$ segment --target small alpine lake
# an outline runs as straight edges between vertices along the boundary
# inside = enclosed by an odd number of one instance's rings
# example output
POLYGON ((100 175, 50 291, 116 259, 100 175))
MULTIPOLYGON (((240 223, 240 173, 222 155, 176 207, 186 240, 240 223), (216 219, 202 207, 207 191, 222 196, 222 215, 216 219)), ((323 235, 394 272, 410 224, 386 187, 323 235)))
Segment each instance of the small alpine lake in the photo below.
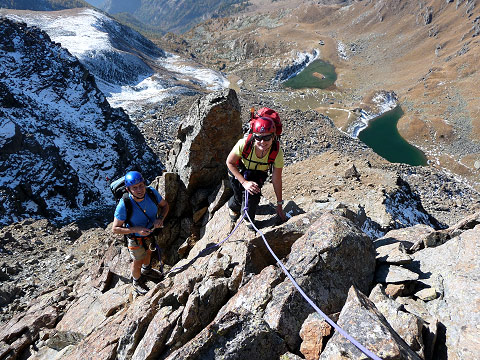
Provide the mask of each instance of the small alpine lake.
POLYGON ((367 127, 359 133, 358 138, 372 149, 379 155, 391 162, 396 163, 404 163, 416 166, 422 166, 427 165, 427 159, 425 155, 422 151, 408 143, 406 140, 402 138, 397 129, 397 124, 404 112, 399 105, 396 108, 383 114, 369 122, 367 127))
POLYGON ((314 60, 298 74, 283 83, 284 88, 285 87, 296 89, 315 88, 325 89, 333 85, 337 79, 337 75, 334 66, 331 64, 322 60, 314 60))

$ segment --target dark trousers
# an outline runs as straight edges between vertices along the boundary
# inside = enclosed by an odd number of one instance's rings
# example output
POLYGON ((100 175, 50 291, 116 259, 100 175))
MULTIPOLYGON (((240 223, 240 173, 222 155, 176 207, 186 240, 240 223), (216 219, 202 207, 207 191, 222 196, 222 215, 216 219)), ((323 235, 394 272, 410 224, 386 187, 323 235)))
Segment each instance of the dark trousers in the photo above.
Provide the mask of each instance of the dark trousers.
MULTIPOLYGON (((238 180, 229 172, 229 179, 231 186, 233 190, 233 196, 228 200, 228 205, 230 209, 236 212, 242 213, 245 206, 244 202, 245 200, 245 190, 238 180)), ((241 173, 247 181, 253 181, 257 183, 261 189, 267 177, 267 172, 255 170, 240 170, 241 173)), ((248 196, 248 208, 247 212, 253 222, 254 221, 256 212, 261 196, 261 191, 257 194, 251 195, 250 193, 248 196)), ((245 220, 248 220, 247 216, 245 220)))

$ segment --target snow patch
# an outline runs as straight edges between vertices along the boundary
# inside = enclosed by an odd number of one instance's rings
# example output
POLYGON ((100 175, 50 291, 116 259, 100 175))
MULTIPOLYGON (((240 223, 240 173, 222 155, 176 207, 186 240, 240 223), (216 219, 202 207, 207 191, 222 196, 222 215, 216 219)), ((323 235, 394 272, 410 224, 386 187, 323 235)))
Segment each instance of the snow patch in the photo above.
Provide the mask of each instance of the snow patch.
POLYGON ((349 58, 347 54, 346 45, 342 42, 339 41, 337 44, 337 51, 340 58, 344 60, 348 60, 349 58))
POLYGON ((354 123, 348 128, 347 133, 354 138, 358 138, 359 133, 363 130, 367 128, 370 121, 380 116, 385 113, 394 109, 398 106, 398 98, 394 91, 381 91, 374 96, 372 100, 376 106, 376 110, 369 112, 363 109, 360 109, 360 115, 354 123))
POLYGON ((199 87, 214 91, 229 87, 229 82, 224 75, 220 72, 209 69, 183 59, 176 55, 167 53, 136 32, 123 26, 110 17, 92 9, 87 9, 70 16, 59 16, 42 13, 36 13, 17 15, 8 14, 9 18, 26 22, 29 26, 36 26, 47 32, 52 40, 59 43, 80 60, 95 77, 99 88, 106 96, 108 102, 114 107, 122 107, 130 116, 146 105, 164 102, 175 96, 195 93, 199 87), (148 63, 154 64, 165 69, 161 74, 155 71, 148 63), (146 63, 144 57, 149 58, 146 63))
POLYGON ((290 64, 278 71, 274 79, 274 82, 284 82, 300 73, 304 69, 310 64, 314 61, 319 58, 320 53, 320 49, 314 49, 311 53, 305 52, 295 52, 290 64))
POLYGON ((6 120, 8 121, 1 123, 0 124, 0 148, 4 147, 8 140, 14 137, 15 135, 15 124, 11 121, 6 120))

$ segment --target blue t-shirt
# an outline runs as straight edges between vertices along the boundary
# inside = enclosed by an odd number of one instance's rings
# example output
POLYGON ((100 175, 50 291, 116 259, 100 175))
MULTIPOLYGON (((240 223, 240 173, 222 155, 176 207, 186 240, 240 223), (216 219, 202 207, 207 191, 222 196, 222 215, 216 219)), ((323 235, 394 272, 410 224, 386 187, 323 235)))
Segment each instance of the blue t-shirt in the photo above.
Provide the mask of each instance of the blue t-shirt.
MULTIPOLYGON (((157 203, 155 203, 151 200, 150 196, 146 193, 144 199, 140 202, 136 202, 133 198, 131 194, 128 195, 132 204, 132 214, 130 218, 129 224, 125 225, 128 227, 140 226, 142 227, 151 228, 156 218, 157 208, 157 204, 162 200, 162 196, 155 189, 150 187, 153 191, 154 194, 157 199, 157 203)), ((114 215, 118 220, 125 221, 127 217, 127 213, 123 198, 119 202, 116 208, 114 215)), ((136 233, 135 236, 142 236, 136 233)))

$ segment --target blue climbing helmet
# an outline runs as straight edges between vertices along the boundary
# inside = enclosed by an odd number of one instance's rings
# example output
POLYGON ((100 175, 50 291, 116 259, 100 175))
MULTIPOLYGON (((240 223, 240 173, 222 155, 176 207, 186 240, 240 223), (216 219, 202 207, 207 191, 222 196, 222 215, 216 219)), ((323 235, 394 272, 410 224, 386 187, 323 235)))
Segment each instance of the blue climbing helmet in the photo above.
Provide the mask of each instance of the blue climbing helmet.
POLYGON ((125 186, 127 187, 135 185, 141 182, 144 182, 144 179, 140 173, 136 171, 129 171, 125 176, 125 186))

